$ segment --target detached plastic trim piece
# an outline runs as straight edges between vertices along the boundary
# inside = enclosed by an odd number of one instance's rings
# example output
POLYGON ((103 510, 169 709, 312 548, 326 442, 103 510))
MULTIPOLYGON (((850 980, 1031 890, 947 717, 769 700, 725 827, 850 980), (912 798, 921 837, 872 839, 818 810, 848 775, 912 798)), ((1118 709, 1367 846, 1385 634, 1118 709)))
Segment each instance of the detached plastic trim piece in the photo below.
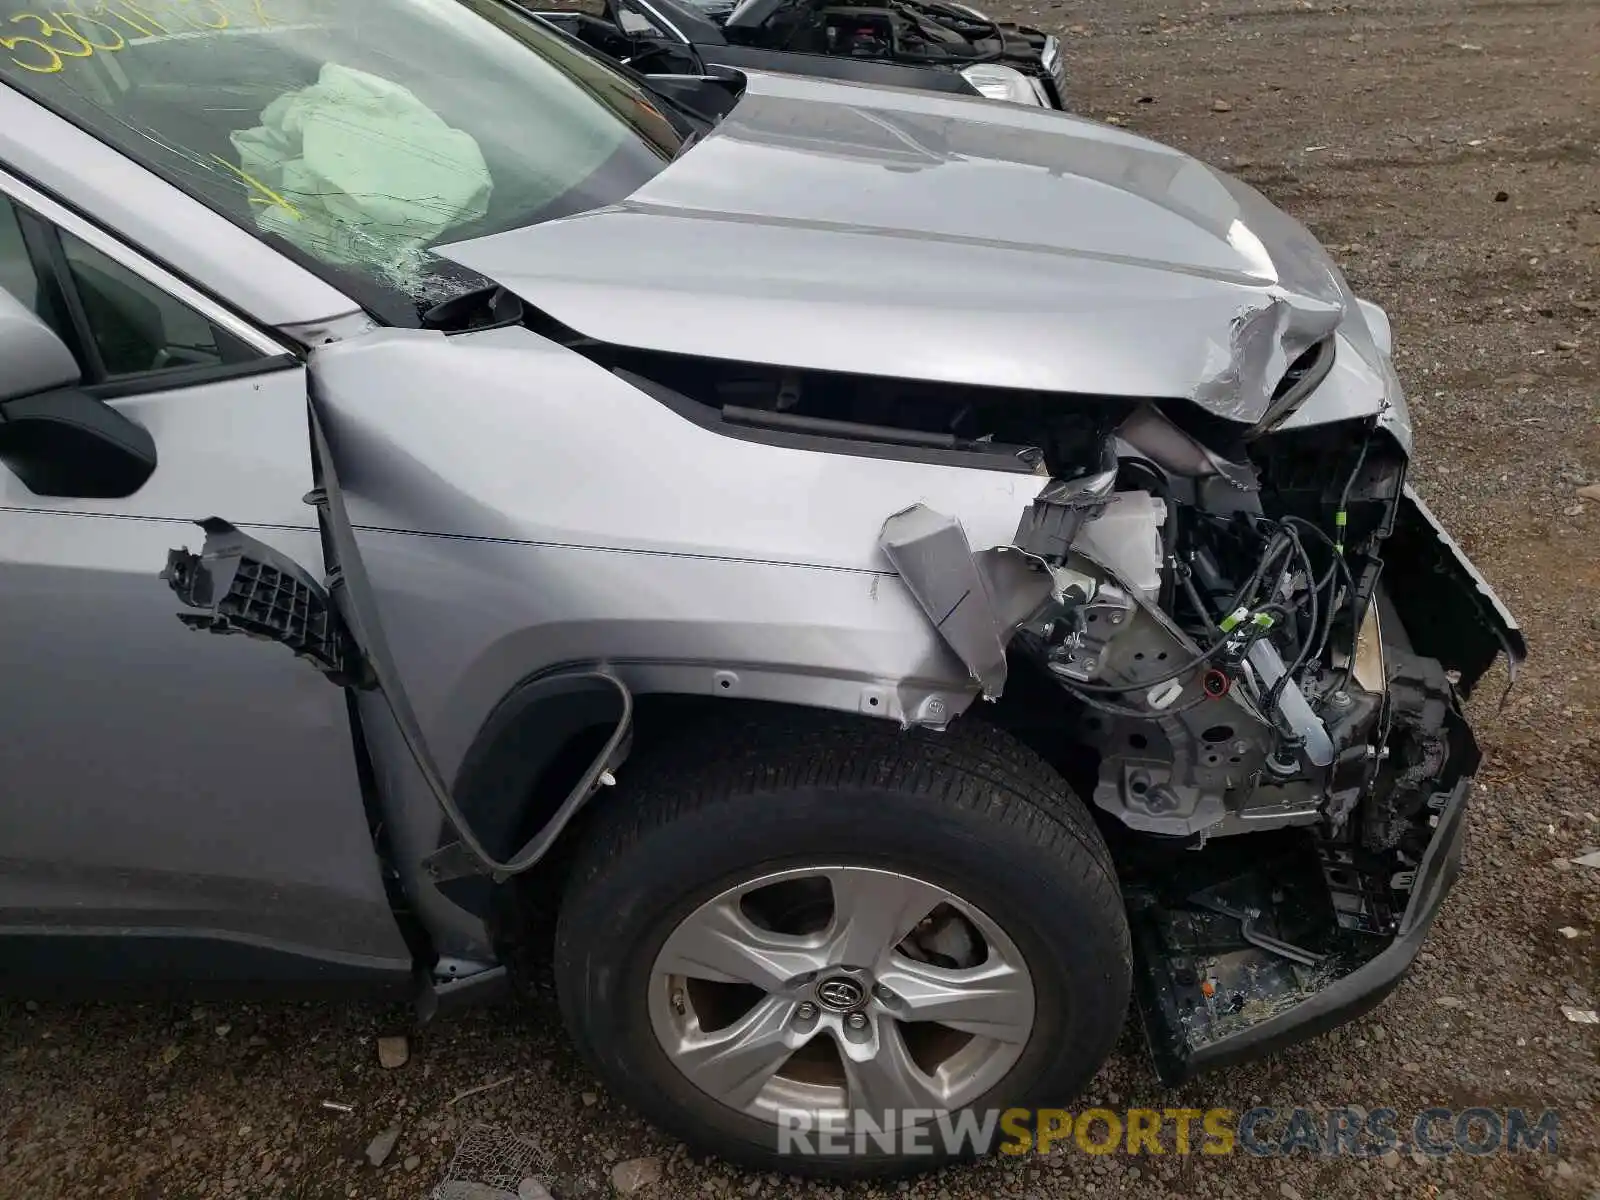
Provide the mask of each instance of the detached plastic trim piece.
POLYGON ((171 549, 162 577, 186 607, 203 611, 176 614, 189 628, 221 635, 239 634, 283 644, 340 686, 368 687, 370 678, 366 662, 335 611, 327 591, 294 561, 222 519, 213 517, 197 522, 207 535, 199 555, 184 549, 171 549))

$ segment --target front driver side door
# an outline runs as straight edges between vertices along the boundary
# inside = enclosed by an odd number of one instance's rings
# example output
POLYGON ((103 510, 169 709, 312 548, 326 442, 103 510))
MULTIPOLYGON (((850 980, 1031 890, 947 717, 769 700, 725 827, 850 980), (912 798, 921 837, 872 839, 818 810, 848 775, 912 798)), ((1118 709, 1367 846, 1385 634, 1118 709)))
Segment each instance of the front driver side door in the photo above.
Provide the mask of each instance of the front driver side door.
POLYGON ((308 665, 238 638, 206 636, 179 623, 173 595, 159 575, 170 547, 203 539, 193 521, 219 513, 304 564, 323 563, 316 514, 301 499, 313 487, 304 365, 289 349, 29 185, 0 170, 0 286, 50 324, 79 360, 84 391, 109 403, 152 434, 158 455, 153 475, 122 500, 38 495, 0 466, 0 985, 29 987, 59 979, 128 978, 403 984, 412 964, 386 897, 360 790, 345 694, 308 665))

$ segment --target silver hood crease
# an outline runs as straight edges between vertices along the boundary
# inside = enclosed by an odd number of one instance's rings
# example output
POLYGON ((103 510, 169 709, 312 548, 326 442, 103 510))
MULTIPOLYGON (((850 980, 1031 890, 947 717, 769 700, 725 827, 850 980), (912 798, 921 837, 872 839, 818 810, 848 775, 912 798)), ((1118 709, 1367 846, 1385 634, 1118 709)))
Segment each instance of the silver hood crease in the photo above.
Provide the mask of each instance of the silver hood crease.
POLYGON ((440 254, 482 273, 584 336, 634 348, 811 369, 1052 392, 1195 400, 1218 415, 1245 422, 1258 418, 1293 357, 1337 329, 1369 363, 1380 357, 1341 274, 1307 231, 1251 189, 1180 152, 1081 118, 987 102, 750 72, 744 97, 716 129, 621 204, 447 247, 440 254), (889 338, 863 332, 891 327, 915 331, 889 338))

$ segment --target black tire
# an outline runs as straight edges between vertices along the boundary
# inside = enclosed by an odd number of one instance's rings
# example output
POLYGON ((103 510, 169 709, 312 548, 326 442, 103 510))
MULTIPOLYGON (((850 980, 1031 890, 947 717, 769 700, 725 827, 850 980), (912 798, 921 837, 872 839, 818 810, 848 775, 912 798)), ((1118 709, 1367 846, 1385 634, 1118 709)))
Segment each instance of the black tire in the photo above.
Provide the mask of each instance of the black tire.
POLYGON ((879 722, 786 711, 779 719, 716 730, 716 741, 691 741, 626 766, 625 783, 605 796, 573 864, 558 919, 553 969, 564 1019, 578 1047, 613 1094, 690 1147, 754 1169, 848 1178, 930 1169, 949 1155, 906 1157, 880 1151, 832 1157, 779 1155, 774 1125, 727 1107, 695 1087, 669 1059, 653 1033, 647 1010, 648 981, 658 950, 679 921, 710 897, 766 871, 827 862, 911 871, 981 908, 1016 943, 1028 965, 1037 998, 1033 1030, 1016 1064, 972 1109, 1059 1105, 1074 1099, 1109 1053, 1125 1023, 1132 962, 1125 913, 1108 850, 1087 812, 1055 771, 1007 734, 969 718, 946 732, 900 731, 879 722))

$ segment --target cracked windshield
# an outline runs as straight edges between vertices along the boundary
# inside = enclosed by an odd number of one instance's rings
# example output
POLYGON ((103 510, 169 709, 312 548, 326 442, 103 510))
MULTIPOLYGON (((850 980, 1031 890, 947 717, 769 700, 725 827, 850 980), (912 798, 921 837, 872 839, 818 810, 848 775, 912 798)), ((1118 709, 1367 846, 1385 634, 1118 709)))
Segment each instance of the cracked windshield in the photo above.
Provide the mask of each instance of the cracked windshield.
POLYGON ((681 134, 638 84, 493 0, 89 0, 63 5, 44 0, 0 0, 0 76, 306 263, 386 320, 413 324, 428 307, 484 281, 434 257, 430 247, 583 211, 622 199, 655 174, 680 146, 681 134))

